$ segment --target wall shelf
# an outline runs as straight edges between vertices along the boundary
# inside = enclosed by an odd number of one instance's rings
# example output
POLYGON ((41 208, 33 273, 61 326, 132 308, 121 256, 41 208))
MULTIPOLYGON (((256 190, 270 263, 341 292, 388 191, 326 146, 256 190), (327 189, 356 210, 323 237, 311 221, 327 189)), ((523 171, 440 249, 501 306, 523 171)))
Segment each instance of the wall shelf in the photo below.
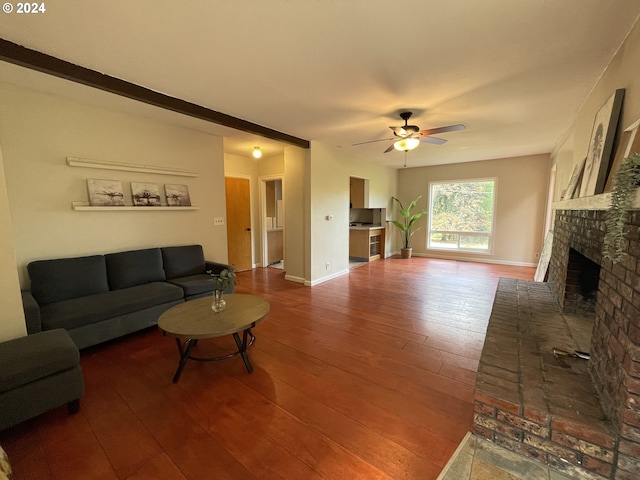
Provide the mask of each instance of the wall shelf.
POLYGON ((198 173, 193 170, 139 164, 125 163, 86 159, 75 157, 66 157, 67 165, 74 167, 81 167, 113 170, 137 172, 168 175, 178 176, 197 177, 198 173))
MULTIPOLYGON (((558 210, 608 210, 611 205, 611 193, 609 192, 603 194, 553 202, 552 208, 558 210)), ((640 208, 640 189, 637 189, 635 199, 632 203, 632 209, 636 209, 640 208)))
POLYGON ((151 207, 127 205, 123 206, 92 206, 86 202, 72 202, 72 210, 77 211, 143 211, 147 212, 152 211, 186 211, 199 210, 199 206, 195 205, 182 207, 176 206, 165 206, 167 205, 151 207))

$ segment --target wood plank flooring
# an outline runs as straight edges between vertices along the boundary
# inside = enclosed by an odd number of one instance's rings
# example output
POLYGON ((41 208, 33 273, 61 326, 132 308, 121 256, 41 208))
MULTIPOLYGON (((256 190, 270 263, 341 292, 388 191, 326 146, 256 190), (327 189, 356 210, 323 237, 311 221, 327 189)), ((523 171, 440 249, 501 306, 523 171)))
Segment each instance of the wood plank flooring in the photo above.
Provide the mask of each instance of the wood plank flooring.
MULTIPOLYGON (((435 479, 472 425, 475 376, 498 277, 532 279, 536 269, 421 258, 390 258, 352 269, 349 274, 310 288, 284 280, 283 270, 267 268, 240 273, 237 292, 261 295, 272 304, 268 318, 254 329, 257 339, 249 352, 255 371, 248 375, 240 358, 210 363, 188 362, 178 385, 171 383, 178 355, 174 341, 152 329, 82 351, 81 360, 86 386, 79 414, 68 416, 64 406, 0 433, 0 443, 10 456, 16 480, 77 480, 316 479, 435 479)), ((198 354, 217 355, 234 347, 232 337, 198 343, 198 354)))

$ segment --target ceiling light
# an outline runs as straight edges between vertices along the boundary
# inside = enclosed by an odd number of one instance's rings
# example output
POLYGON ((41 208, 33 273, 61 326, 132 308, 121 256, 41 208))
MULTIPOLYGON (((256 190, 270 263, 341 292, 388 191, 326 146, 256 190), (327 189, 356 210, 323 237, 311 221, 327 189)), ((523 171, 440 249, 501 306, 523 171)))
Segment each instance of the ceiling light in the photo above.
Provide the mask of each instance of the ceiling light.
POLYGON ((261 158, 262 156, 262 152, 259 146, 254 146, 253 153, 252 151, 252 156, 257 159, 261 158))
POLYGON ((404 138, 395 142, 394 144, 394 148, 400 151, 407 151, 415 149, 419 145, 420 141, 418 138, 412 137, 407 137, 409 138, 404 138))

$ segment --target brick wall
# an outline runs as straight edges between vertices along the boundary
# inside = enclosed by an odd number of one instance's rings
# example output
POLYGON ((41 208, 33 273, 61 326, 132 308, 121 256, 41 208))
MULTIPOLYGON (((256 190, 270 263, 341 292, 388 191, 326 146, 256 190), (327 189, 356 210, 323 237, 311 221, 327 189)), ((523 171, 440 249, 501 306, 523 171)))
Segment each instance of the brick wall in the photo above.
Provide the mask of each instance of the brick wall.
POLYGON ((573 273, 570 267, 570 249, 572 248, 598 265, 602 265, 602 247, 605 230, 605 211, 591 210, 558 210, 556 214, 552 252, 550 259, 548 281, 560 305, 565 312, 574 312, 577 300, 577 292, 567 292, 567 276, 573 273))
POLYGON ((640 478, 640 402, 640 210, 630 211, 625 227, 628 232, 622 247, 625 253, 621 262, 615 264, 602 256, 602 240, 604 236, 606 211, 580 211, 562 210, 556 212, 553 247, 549 268, 549 283, 559 303, 564 296, 564 286, 570 247, 575 249, 601 266, 589 367, 594 386, 599 395, 604 412, 611 419, 619 440, 619 451, 615 479, 640 478))

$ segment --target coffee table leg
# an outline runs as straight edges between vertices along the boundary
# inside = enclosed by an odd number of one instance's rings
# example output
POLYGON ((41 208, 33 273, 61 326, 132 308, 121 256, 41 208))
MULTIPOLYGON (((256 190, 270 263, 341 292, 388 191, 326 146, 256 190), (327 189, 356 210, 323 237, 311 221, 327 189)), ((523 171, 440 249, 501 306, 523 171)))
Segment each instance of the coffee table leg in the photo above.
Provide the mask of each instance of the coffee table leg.
POLYGON ((246 329, 243 333, 243 338, 241 342, 238 333, 234 333, 233 337, 249 374, 253 372, 253 367, 249 359, 247 352, 247 345, 248 347, 247 340, 249 335, 251 334, 250 329, 246 329))
POLYGON ((180 339, 176 337, 176 343, 178 347, 180 354, 180 359, 179 364, 173 379, 173 383, 177 383, 180 377, 186 363, 189 357, 191 350, 197 343, 197 339, 193 339, 189 338, 184 343, 181 343, 180 339))

